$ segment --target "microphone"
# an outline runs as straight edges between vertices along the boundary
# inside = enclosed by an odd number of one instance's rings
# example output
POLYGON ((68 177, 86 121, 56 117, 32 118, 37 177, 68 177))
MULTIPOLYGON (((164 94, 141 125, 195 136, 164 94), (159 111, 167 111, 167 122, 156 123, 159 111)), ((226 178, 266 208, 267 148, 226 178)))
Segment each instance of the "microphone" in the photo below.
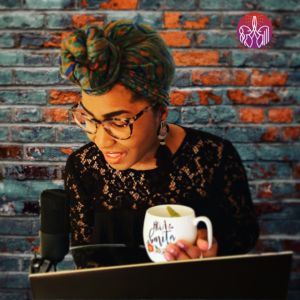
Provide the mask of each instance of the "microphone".
POLYGON ((35 257, 31 260, 30 267, 30 274, 37 273, 49 272, 53 263, 54 267, 54 271, 56 271, 56 265, 63 260, 65 256, 69 251, 69 240, 70 224, 69 220, 70 200, 69 195, 65 190, 55 189, 49 189, 42 192, 40 196, 39 206, 40 226, 39 236, 40 238, 40 244, 39 253, 42 258, 37 258, 35 252, 35 257))

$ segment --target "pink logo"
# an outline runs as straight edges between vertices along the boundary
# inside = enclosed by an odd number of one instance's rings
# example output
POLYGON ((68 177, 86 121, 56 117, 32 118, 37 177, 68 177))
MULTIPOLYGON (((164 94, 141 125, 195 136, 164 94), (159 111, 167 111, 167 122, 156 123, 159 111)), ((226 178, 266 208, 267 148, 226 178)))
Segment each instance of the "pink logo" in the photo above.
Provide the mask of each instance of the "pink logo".
POLYGON ((237 35, 241 43, 247 47, 252 48, 259 48, 263 47, 268 44, 272 37, 273 29, 272 25, 269 19, 264 15, 260 13, 254 12, 245 15, 241 19, 238 24, 237 29, 237 35))

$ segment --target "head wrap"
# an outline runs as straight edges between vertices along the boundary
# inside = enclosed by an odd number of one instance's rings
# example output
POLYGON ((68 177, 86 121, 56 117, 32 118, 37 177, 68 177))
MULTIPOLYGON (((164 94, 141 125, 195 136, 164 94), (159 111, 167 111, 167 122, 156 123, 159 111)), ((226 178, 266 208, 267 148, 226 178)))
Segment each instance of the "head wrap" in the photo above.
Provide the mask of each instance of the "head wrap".
POLYGON ((166 106, 169 104, 169 96, 170 88, 175 72, 175 62, 171 51, 161 36, 152 28, 145 24, 126 19, 116 21, 112 21, 102 28, 95 24, 88 24, 77 30, 63 40, 59 57, 60 71, 62 77, 70 81, 81 88, 86 94, 95 95, 101 95, 107 93, 114 85, 117 81, 121 81, 125 85, 144 96, 148 97, 155 102, 159 102, 166 106))

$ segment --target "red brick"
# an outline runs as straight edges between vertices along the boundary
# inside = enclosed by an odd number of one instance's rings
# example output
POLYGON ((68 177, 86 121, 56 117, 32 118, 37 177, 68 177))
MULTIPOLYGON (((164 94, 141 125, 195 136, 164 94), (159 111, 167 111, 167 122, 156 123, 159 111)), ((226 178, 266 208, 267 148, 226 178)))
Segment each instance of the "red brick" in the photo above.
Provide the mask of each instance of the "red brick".
POLYGON ((78 103, 81 98, 81 96, 78 92, 70 91, 66 92, 55 90, 50 90, 50 104, 61 104, 78 103))
POLYGON ((98 20, 103 18, 102 15, 93 15, 77 14, 73 14, 72 17, 73 25, 72 23, 73 28, 80 28, 85 25, 88 24, 95 24, 101 27, 103 27, 103 22, 104 21, 98 20))
POLYGON ((276 138, 276 134, 277 136, 279 134, 280 130, 279 128, 267 128, 267 131, 261 136, 261 140, 266 141, 277 141, 279 140, 278 136, 276 138))
POLYGON ((293 174, 294 178, 300 178, 300 164, 296 164, 294 171, 294 176, 293 174))
MULTIPOLYGON (((188 32, 178 32, 169 31, 165 32, 158 32, 161 37, 162 37, 169 47, 173 47, 190 46, 191 44, 191 38, 187 37, 188 32)), ((193 34, 191 33, 190 33, 191 35, 193 34)))
POLYGON ((68 123, 69 118, 67 109, 59 108, 45 108, 44 111, 43 118, 44 122, 55 122, 59 123, 61 122, 68 123))
POLYGON ((269 109, 268 114, 268 120, 271 122, 281 123, 280 122, 290 123, 293 121, 292 110, 291 108, 272 108, 274 109, 269 109))
POLYGON ((23 148, 18 146, 9 145, 7 146, 0 146, 0 158, 3 159, 13 159, 22 160, 23 150, 23 148))
MULTIPOLYGON (((135 9, 137 8, 138 0, 110 0, 108 3, 104 2, 101 3, 98 8, 113 9, 135 9)), ((86 0, 82 0, 81 5, 87 7, 88 5, 88 4, 86 0)))
POLYGON ((289 140, 298 141, 299 139, 300 131, 300 127, 284 127, 283 130, 283 140, 289 140))
POLYGON ((219 65, 219 63, 220 55, 218 51, 191 51, 185 52, 173 51, 174 61, 175 59, 175 64, 178 66, 200 66, 215 65, 219 65))
POLYGON ((270 75, 271 74, 266 73, 264 74, 262 73, 258 70, 252 70, 251 85, 260 86, 282 86, 286 85, 286 81, 289 75, 290 74, 285 73, 275 72, 270 75))
MULTIPOLYGON (((85 121, 85 120, 84 116, 83 116, 79 114, 76 115, 77 120, 81 123, 84 123, 85 121)), ((82 109, 75 109, 78 111, 86 114, 86 112, 82 109)), ((71 116, 71 123, 73 123, 77 124, 73 119, 71 116)))
POLYGON ((257 96, 250 95, 246 95, 244 91, 239 89, 235 90, 228 90, 227 93, 227 97, 235 104, 268 104, 274 102, 278 102, 280 101, 280 97, 279 95, 272 91, 268 92, 264 92, 261 94, 257 96))
POLYGON ((243 109, 239 109, 240 115, 240 119, 243 123, 244 122, 260 123, 264 122, 264 109, 258 108, 241 108, 243 109))
POLYGON ((215 86, 222 85, 245 86, 249 86, 249 74, 248 74, 244 71, 239 71, 219 70, 196 70, 192 72, 192 81, 194 85, 197 85, 197 81, 201 81, 202 85, 211 85, 215 86))
MULTIPOLYGON (((210 20, 207 16, 201 18, 200 17, 198 21, 186 21, 183 25, 179 23, 180 17, 182 15, 181 13, 167 12, 165 14, 165 28, 177 28, 179 27, 187 29, 201 29, 206 28, 206 25, 209 24, 210 20)), ((198 16, 202 17, 204 15, 194 14, 190 14, 193 16, 198 16)))
POLYGON ((190 92, 174 91, 169 94, 170 97, 171 105, 176 106, 183 106, 186 98, 189 94, 191 97, 192 93, 190 92))
POLYGON ((72 148, 61 148, 61 152, 65 154, 69 154, 69 155, 73 153, 74 152, 72 148))
POLYGON ((65 37, 69 36, 72 32, 59 32, 57 33, 49 33, 48 36, 52 39, 41 46, 45 48, 52 47, 60 48, 61 44, 65 37))
POLYGON ((208 99, 213 100, 215 101, 214 105, 221 104, 222 102, 222 95, 215 95, 213 92, 213 90, 206 90, 202 91, 195 91, 199 96, 199 104, 204 105, 209 105, 208 99))

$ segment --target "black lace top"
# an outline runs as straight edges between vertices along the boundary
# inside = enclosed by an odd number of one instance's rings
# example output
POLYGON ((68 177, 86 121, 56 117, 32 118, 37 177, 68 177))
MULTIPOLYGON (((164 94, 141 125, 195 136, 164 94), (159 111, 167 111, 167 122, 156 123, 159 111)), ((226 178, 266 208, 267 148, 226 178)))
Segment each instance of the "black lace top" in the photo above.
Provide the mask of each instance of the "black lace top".
MULTIPOLYGON (((209 133, 188 128, 182 127, 186 131, 186 135, 180 147, 172 157, 171 168, 167 171, 158 168, 144 171, 129 169, 121 171, 113 168, 106 162, 102 153, 93 142, 88 143, 69 156, 66 166, 65 183, 65 188, 70 194, 71 246, 95 244, 124 244, 130 247, 136 247, 143 244, 143 223, 146 210, 151 206, 168 203, 185 205, 193 208, 197 216, 206 216, 211 220, 213 228, 213 235, 218 243, 218 256, 244 254, 250 251, 256 244, 259 233, 259 228, 251 197, 246 174, 240 156, 230 141, 209 133)), ((197 229, 206 228, 204 223, 200 222, 197 229)))

